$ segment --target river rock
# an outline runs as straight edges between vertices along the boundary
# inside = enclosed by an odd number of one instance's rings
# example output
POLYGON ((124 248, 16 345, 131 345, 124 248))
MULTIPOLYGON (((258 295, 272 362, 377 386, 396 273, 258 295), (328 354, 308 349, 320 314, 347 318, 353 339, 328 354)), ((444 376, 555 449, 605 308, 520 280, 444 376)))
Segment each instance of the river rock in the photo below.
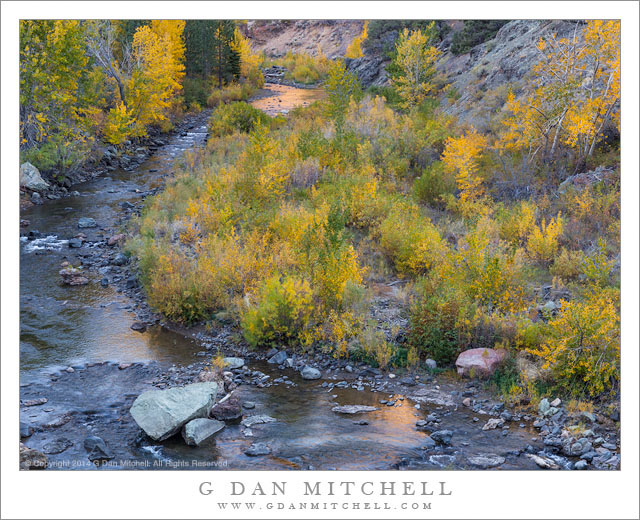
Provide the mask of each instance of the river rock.
POLYGON ((263 443, 253 443, 244 453, 248 456, 262 456, 267 455, 271 453, 271 448, 267 445, 263 443))
POLYGON ((206 418, 215 402, 218 386, 215 382, 194 383, 183 387, 164 390, 149 391, 142 394, 135 400, 130 410, 131 414, 136 422, 150 438, 159 441, 166 439, 177 432, 186 423, 196 418, 206 418))
POLYGON ((42 405, 47 403, 49 399, 45 398, 37 398, 35 399, 25 400, 21 402, 21 405, 25 407, 29 407, 42 405))
POLYGON ((43 200, 41 196, 38 192, 33 192, 30 199, 33 204, 39 205, 43 203, 43 200))
POLYGON ((93 228, 97 226, 95 219, 88 217, 83 217, 79 219, 78 223, 78 227, 81 228, 93 228))
POLYGON ((129 327, 133 330, 139 332, 145 332, 147 328, 146 324, 145 324, 141 322, 135 322, 129 327))
POLYGON ((90 436, 84 439, 84 447, 87 452, 89 452, 88 456, 89 460, 93 461, 106 460, 110 460, 114 458, 113 454, 111 452, 103 439, 97 436, 90 436))
POLYGON ((337 413, 348 414, 352 414, 368 412, 376 411, 377 409, 376 407, 364 405, 345 405, 343 406, 336 406, 332 408, 332 412, 333 411, 337 413))
POLYGON ((279 365, 284 363, 288 356, 287 355, 285 351, 279 351, 268 359, 268 363, 272 364, 276 364, 279 365))
POLYGON ((241 423, 243 427, 244 426, 248 428, 258 424, 264 424, 273 422, 277 422, 275 418, 265 415, 255 415, 249 416, 244 418, 241 423))
POLYGON ((460 354, 455 362, 458 374, 462 376, 472 374, 478 376, 490 376, 498 367, 503 361, 507 352, 503 349, 497 349, 477 348, 465 351, 460 354))
POLYGON ((495 429, 504 425, 504 419, 492 418, 487 421, 487 422, 482 428, 483 431, 486 431, 495 429))
POLYGON ((82 247, 83 241, 81 238, 71 238, 73 239, 69 239, 68 244, 69 247, 72 248, 78 248, 82 247))
POLYGON ((453 432, 449 430, 439 430, 431 433, 431 438, 436 442, 440 444, 447 445, 451 445, 451 439, 453 435, 453 432))
POLYGON ((229 370, 237 369, 241 368, 245 363, 244 359, 236 357, 225 357, 223 360, 224 368, 231 369, 229 370))
POLYGON ((109 246, 113 246, 117 244, 121 241, 124 240, 125 236, 124 234, 118 234, 111 236, 107 241, 107 245, 109 246))
POLYGON ((35 166, 28 162, 24 162, 20 167, 19 177, 20 187, 25 187, 35 192, 47 190, 50 186, 41 176, 39 171, 35 166))
POLYGON ((569 442, 563 444, 563 453, 568 456, 580 456, 591 451, 593 447, 591 442, 586 439, 581 439, 573 443, 569 442))
POLYGON ((543 457, 535 454, 527 454, 526 456, 536 463, 540 468, 545 469, 560 469, 560 467, 551 459, 547 457, 543 457))
POLYGON ((468 462, 473 466, 477 467, 481 469, 486 469, 496 467, 501 465, 505 463, 506 458, 493 454, 480 454, 480 455, 469 457, 468 462))
POLYGON ((182 435, 187 445, 194 446, 200 446, 205 441, 221 430, 225 427, 225 423, 214 419, 202 418, 197 418, 187 423, 182 430, 182 435))
POLYGON ((60 438, 48 443, 43 446, 43 452, 49 455, 62 453, 74 444, 68 439, 64 438, 60 438))
POLYGON ((211 410, 210 416, 220 421, 225 421, 236 420, 242 416, 242 408, 240 400, 234 396, 225 401, 217 403, 211 410))
POLYGON ((242 405, 243 408, 246 409, 254 409, 255 407, 255 403, 251 401, 245 401, 242 405))
POLYGON ((124 254, 122 253, 118 253, 111 262, 111 264, 117 266, 121 266, 125 265, 129 262, 129 258, 124 254))
POLYGON ((577 462, 576 462, 574 466, 574 469, 579 470, 584 470, 587 468, 588 464, 589 463, 585 460, 581 460, 577 462))
POLYGON ((437 363, 435 360, 431 359, 426 359, 425 362, 426 367, 429 369, 433 370, 437 368, 437 363))
POLYGON ((34 430, 32 426, 28 424, 21 421, 20 421, 19 425, 20 431, 20 436, 21 438, 25 438, 30 437, 33 433, 34 430))
POLYGON ((22 444, 20 446, 20 470, 46 469, 48 464, 48 460, 45 454, 37 450, 28 448, 22 444))
POLYGON ((302 370, 301 373, 301 377, 306 380, 313 380, 320 379, 321 377, 321 372, 317 369, 309 366, 305 366, 302 370))
POLYGON ((63 268, 58 272, 62 278, 63 284, 73 286, 85 285, 89 283, 88 278, 82 274, 83 272, 79 269, 74 267, 67 262, 64 262, 61 264, 63 268))

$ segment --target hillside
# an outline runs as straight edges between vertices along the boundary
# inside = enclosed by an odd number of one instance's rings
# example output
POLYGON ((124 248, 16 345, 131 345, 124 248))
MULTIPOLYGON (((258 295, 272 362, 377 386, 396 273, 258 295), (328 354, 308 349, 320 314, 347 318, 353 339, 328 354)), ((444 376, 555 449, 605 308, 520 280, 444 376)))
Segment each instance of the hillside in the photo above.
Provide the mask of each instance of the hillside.
POLYGON ((253 20, 248 22, 245 31, 252 43, 253 48, 258 51, 264 51, 268 57, 281 57, 290 51, 294 53, 307 53, 315 56, 319 48, 328 58, 340 57, 344 56, 348 45, 362 30, 363 20, 253 20))
MULTIPOLYGON (((448 20, 441 23, 444 28, 442 40, 436 46, 443 52, 436 65, 443 83, 449 85, 449 96, 441 98, 443 111, 479 128, 486 129, 493 114, 504 106, 508 85, 518 88, 518 83, 523 80, 540 56, 535 44, 543 35, 556 34, 560 39, 572 34, 580 22, 536 20, 513 20, 502 26, 495 36, 461 54, 455 54, 452 50, 455 37, 464 30, 464 22, 459 20, 448 20)), ((254 48, 269 57, 283 57, 288 51, 316 55, 319 49, 329 58, 344 58, 348 45, 361 33, 364 22, 360 20, 298 20, 294 21, 278 20, 268 21, 259 20, 247 22, 246 32, 254 48)), ((346 68, 355 73, 364 88, 389 85, 389 78, 385 69, 389 63, 388 50, 392 48, 398 36, 398 30, 392 29, 376 35, 375 40, 365 44, 363 57, 356 59, 345 58, 346 68)))

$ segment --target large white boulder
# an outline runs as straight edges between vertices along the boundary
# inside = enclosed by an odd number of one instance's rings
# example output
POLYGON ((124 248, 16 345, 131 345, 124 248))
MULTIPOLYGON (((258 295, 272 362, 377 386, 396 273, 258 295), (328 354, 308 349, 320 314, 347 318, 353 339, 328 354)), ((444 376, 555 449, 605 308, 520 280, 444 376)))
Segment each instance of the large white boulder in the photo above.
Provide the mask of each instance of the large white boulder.
POLYGON ((131 414, 136 422, 150 438, 159 441, 166 439, 179 431, 181 427, 191 420, 198 418, 206 418, 215 403, 218 387, 215 382, 202 382, 164 390, 149 391, 142 394, 135 400, 130 410, 131 414))
POLYGON ((24 187, 34 191, 41 191, 46 190, 50 186, 41 176, 39 171, 35 166, 28 162, 24 162, 20 167, 20 175, 19 177, 20 187, 24 187))

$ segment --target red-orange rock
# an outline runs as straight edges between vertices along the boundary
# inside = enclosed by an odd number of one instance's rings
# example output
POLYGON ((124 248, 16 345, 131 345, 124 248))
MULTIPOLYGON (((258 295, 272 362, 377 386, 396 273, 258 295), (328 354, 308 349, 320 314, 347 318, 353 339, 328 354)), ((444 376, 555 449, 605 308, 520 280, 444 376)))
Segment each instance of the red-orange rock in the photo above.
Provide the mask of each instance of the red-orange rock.
POLYGON ((502 362, 506 356, 506 351, 502 349, 475 348, 462 352, 458 357, 455 364, 459 375, 487 376, 491 375, 502 362))

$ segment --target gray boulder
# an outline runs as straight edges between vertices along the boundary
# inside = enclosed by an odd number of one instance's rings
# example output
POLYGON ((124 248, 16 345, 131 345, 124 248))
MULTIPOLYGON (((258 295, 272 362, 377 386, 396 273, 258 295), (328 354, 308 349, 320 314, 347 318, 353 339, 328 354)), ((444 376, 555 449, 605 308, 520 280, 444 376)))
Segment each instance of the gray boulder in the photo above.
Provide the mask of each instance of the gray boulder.
POLYGON ((332 412, 333 411, 337 413, 348 414, 353 414, 365 412, 370 412, 378 410, 376 407, 364 405, 345 405, 343 406, 336 406, 332 408, 332 412))
POLYGON ((229 370, 241 368, 245 364, 244 359, 236 357, 227 357, 223 358, 224 368, 231 369, 229 370))
POLYGON ((97 226, 95 219, 88 217, 83 217, 79 219, 78 223, 78 227, 81 228, 93 228, 97 226))
POLYGON ((319 370, 309 366, 306 366, 302 369, 301 374, 302 378, 306 380, 313 380, 320 379, 321 377, 321 373, 319 370))
POLYGON ((468 458, 469 462, 471 465, 481 469, 486 469, 499 466, 505 463, 505 458, 498 455, 492 454, 481 454, 474 456, 468 458))
POLYGON ((264 424, 273 422, 277 422, 275 418, 265 415, 253 415, 244 418, 241 423, 242 425, 248 428, 252 427, 258 424, 264 424))
POLYGON ((85 449, 89 452, 88 458, 92 461, 105 460, 110 460, 114 458, 113 454, 111 452, 103 439, 97 436, 90 436, 85 439, 84 444, 85 449))
POLYGON ((29 162, 25 162, 20 167, 20 175, 19 177, 20 187, 24 187, 34 191, 42 191, 47 189, 51 186, 41 177, 39 170, 29 162))
POLYGON ((225 423, 214 419, 200 418, 192 420, 185 425, 182 430, 182 435, 186 443, 191 446, 200 446, 205 441, 221 430, 225 427, 225 423))
POLYGON ((433 370, 437 368, 437 363, 435 360, 431 359, 426 359, 425 362, 426 367, 429 369, 433 370))
POLYGON ((248 456, 262 456, 267 455, 271 453, 271 448, 267 445, 263 443, 253 443, 244 453, 248 456))
POLYGON ((453 432, 449 430, 440 430, 438 431, 432 432, 431 437, 433 440, 440 444, 447 445, 451 445, 451 439, 453 435, 453 432))
POLYGON ((150 438, 159 441, 166 439, 179 431, 184 424, 196 418, 206 418, 215 402, 218 386, 215 382, 193 383, 184 387, 163 390, 149 391, 142 394, 135 400, 130 410, 131 414, 136 422, 150 438))
POLYGON ((118 253, 111 262, 112 265, 118 266, 122 266, 127 264, 129 260, 129 259, 126 255, 122 253, 118 253))
POLYGON ((279 351, 268 359, 268 363, 273 364, 277 364, 279 365, 284 363, 288 356, 287 355, 285 351, 279 351))

